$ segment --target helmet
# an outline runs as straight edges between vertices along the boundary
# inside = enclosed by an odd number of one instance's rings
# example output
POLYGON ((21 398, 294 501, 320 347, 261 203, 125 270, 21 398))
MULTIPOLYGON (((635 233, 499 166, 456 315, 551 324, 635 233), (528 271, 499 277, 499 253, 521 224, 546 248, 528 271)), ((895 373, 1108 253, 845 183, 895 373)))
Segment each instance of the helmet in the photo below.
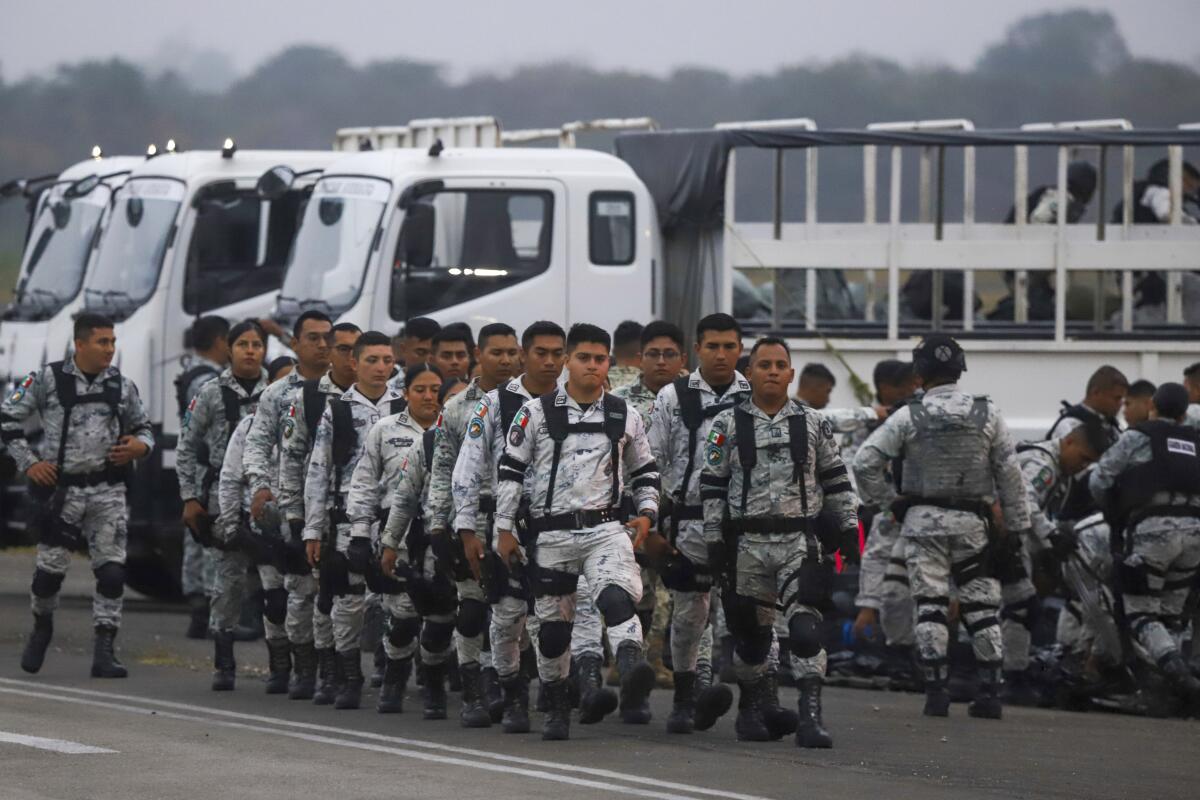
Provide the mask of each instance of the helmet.
POLYGON ((913 351, 913 363, 915 371, 923 378, 946 376, 957 378, 966 369, 965 352, 954 338, 946 334, 936 333, 925 336, 913 351))
POLYGON ((1096 170, 1088 161, 1072 161, 1067 167, 1067 182, 1068 190, 1074 198, 1083 203, 1089 202, 1095 190, 1097 182, 1096 170))

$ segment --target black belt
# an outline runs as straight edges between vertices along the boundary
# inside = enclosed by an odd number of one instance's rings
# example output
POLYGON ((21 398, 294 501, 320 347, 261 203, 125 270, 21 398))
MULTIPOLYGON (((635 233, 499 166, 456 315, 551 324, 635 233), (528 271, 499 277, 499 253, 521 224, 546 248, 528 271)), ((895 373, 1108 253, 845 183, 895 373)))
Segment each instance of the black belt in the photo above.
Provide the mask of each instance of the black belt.
POLYGON ((739 535, 748 533, 759 534, 787 534, 807 531, 809 526, 807 518, 801 517, 767 516, 732 518, 726 523, 730 531, 739 535))
POLYGON ((621 510, 618 505, 610 508, 590 510, 582 510, 568 513, 535 517, 532 521, 533 532, 538 533, 560 530, 567 530, 576 531, 615 521, 619 521, 621 517, 621 510))
POLYGON ((102 470, 86 473, 65 473, 59 476, 57 482, 60 487, 92 487, 104 484, 114 485, 124 482, 127 471, 125 467, 109 467, 102 470))
POLYGON ((496 499, 494 495, 479 496, 478 507, 479 513, 488 514, 496 512, 496 499))
POLYGON ((677 521, 700 520, 704 519, 703 504, 689 505, 675 504, 672 508, 672 518, 677 521))

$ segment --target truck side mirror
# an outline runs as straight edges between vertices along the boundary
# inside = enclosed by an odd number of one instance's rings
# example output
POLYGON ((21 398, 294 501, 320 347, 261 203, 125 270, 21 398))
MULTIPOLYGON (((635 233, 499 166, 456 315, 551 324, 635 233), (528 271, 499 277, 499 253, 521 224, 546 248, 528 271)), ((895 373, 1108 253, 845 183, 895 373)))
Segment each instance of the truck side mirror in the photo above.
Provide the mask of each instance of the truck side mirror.
POLYGON ((293 186, 297 176, 294 170, 286 165, 278 165, 264 172, 256 184, 256 192, 260 198, 268 200, 277 200, 286 194, 293 186))
POLYGON ((427 268, 432 265, 434 253, 435 209, 431 204, 418 203, 407 209, 401 228, 399 239, 400 258, 406 269, 414 268, 427 268))

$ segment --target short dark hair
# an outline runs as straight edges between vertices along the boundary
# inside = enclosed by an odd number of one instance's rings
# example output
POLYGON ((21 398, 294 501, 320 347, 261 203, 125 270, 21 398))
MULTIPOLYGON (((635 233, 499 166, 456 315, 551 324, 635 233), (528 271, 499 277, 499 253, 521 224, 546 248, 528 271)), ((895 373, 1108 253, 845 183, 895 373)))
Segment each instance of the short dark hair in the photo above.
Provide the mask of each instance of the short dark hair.
POLYGON ((565 341, 566 335, 561 326, 551 321, 541 320, 533 323, 526 328, 522 334, 521 341, 521 345, 523 349, 528 349, 532 344, 535 338, 542 336, 550 336, 560 338, 565 341))
POLYGON ((268 381, 274 381, 275 377, 282 369, 296 366, 297 360, 287 355, 276 357, 267 365, 268 381))
POLYGON ((1108 365, 1103 365, 1096 370, 1089 379, 1086 386, 1085 394, 1090 394, 1096 391, 1105 391, 1119 387, 1128 388, 1129 382, 1125 375, 1115 367, 1108 365))
POLYGON ((435 354, 441 345, 448 342, 459 342, 463 344, 469 354, 474 345, 473 338, 469 332, 453 326, 446 326, 433 336, 432 341, 432 349, 435 354))
POLYGON ((438 393, 439 404, 444 405, 446 401, 447 396, 454 387, 460 384, 467 383, 461 378, 455 376, 448 378, 444 378, 438 393))
POLYGON ((739 337, 743 336, 742 328, 736 319, 729 314, 718 312, 706 316, 700 319, 696 327, 696 338, 698 342, 702 340, 706 331, 722 332, 727 331, 735 331, 739 337))
POLYGON ((431 339, 441 330, 441 326, 437 321, 427 317, 415 317, 406 321, 401 333, 406 338, 413 338, 419 340, 431 339))
POLYGON ((510 325, 500 322, 496 322, 487 324, 480 330, 477 343, 481 349, 485 348, 487 340, 492 337, 503 337, 512 336, 515 340, 516 336, 516 332, 510 325))
POLYGON ((1200 362, 1196 362, 1185 368, 1183 372, 1184 377, 1190 379, 1200 379, 1200 362))
MULTIPOLYGON (((789 362, 791 358, 790 348, 785 340, 781 337, 770 335, 765 335, 757 339, 751 349, 748 358, 748 366, 753 364, 754 358, 757 351, 764 346, 781 346, 788 354, 789 362)), ((728 328, 721 328, 713 330, 728 330, 728 328)))
POLYGON ((218 341, 223 340, 229 331, 230 323, 224 317, 217 315, 207 315, 196 318, 189 331, 189 346, 198 351, 207 351, 216 345, 218 341))
POLYGON ((1175 382, 1163 382, 1156 390, 1153 396, 1153 404, 1160 417, 1177 420, 1186 414, 1189 403, 1189 397, 1186 388, 1175 382))
POLYGON ((832 386, 836 386, 836 379, 832 372, 822 363, 812 362, 805 365, 800 374, 800 381, 803 382, 817 380, 828 383, 832 386))
POLYGON ((1140 379, 1133 382, 1129 387, 1128 396, 1135 397, 1152 397, 1157 388, 1154 383, 1144 379, 1140 379))
POLYGON ((585 343, 602 344, 606 350, 611 350, 611 335, 601 327, 588 323, 581 323, 572 324, 566 339, 566 346, 568 351, 575 349, 579 345, 585 343))
POLYGON ((643 348, 653 339, 663 337, 669 338, 679 346, 681 350, 685 347, 684 336, 681 328, 676 324, 663 320, 654 320, 643 327, 641 332, 640 343, 643 348))
POLYGON ((293 326, 293 337, 299 339, 304 323, 309 320, 315 320, 323 322, 332 322, 331 318, 325 313, 317 309, 309 309, 300 314, 293 326))
POLYGON ((364 332, 358 339, 355 344, 353 350, 353 357, 358 359, 365 348, 373 346, 387 346, 390 350, 391 344, 390 337, 381 332, 372 330, 364 332))
POLYGON ((443 374, 436 366, 426 363, 418 363, 407 368, 404 373, 405 387, 410 387, 417 377, 426 372, 430 372, 436 375, 439 379, 443 378, 443 374))
POLYGON ((350 322, 342 322, 332 326, 331 334, 344 333, 361 334, 362 332, 361 328, 355 324, 350 322))
POLYGON ((914 379, 914 368, 912 363, 894 359, 886 359, 878 362, 875 366, 873 373, 873 382, 877 390, 882 386, 897 386, 914 379))
POLYGON ((248 332, 252 332, 258 335, 265 347, 267 340, 267 335, 258 321, 253 319, 246 319, 232 326, 229 330, 226 336, 227 343, 231 346, 242 336, 248 332))
POLYGON ((623 351, 630 347, 640 348, 643 326, 638 322, 631 320, 625 320, 620 323, 614 331, 612 338, 613 348, 618 351, 623 351))
POLYGON ((73 336, 75 340, 84 341, 88 340, 94 331, 100 329, 114 329, 114 322, 110 317, 94 312, 82 312, 74 320, 73 336))

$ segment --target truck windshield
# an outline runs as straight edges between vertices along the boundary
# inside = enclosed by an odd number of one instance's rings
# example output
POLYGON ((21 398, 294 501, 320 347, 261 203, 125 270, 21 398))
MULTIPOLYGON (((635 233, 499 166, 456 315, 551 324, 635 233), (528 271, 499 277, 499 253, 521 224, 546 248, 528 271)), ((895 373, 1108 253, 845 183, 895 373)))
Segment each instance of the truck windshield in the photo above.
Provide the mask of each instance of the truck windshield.
POLYGON ((33 224, 23 260, 21 275, 13 310, 23 319, 48 319, 79 293, 91 245, 111 193, 110 188, 102 183, 84 197, 68 198, 64 194, 71 183, 60 183, 48 190, 40 205, 38 214, 33 224))
POLYGON ((389 181, 360 177, 326 176, 317 183, 304 215, 281 292, 280 302, 304 306, 319 302, 335 313, 343 312, 355 302, 361 291, 366 266, 391 189, 389 181))
POLYGON ((175 220, 184 196, 185 188, 183 182, 163 178, 136 178, 128 181, 121 189, 101 245, 96 266, 86 283, 85 300, 87 306, 124 319, 148 299, 154 291, 175 220))

